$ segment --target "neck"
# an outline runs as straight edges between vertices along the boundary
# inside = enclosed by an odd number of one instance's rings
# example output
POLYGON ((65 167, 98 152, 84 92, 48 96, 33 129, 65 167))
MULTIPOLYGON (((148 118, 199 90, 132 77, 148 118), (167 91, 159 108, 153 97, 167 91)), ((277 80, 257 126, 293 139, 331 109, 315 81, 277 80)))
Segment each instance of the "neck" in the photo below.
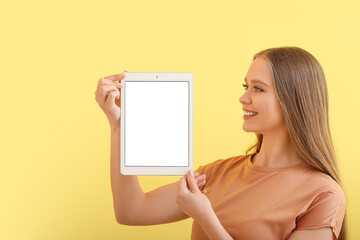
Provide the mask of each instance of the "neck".
POLYGON ((281 129, 271 133, 263 133, 263 138, 261 147, 259 153, 254 156, 253 161, 257 165, 265 167, 274 167, 272 168, 280 167, 284 167, 296 165, 301 163, 301 161, 297 154, 294 146, 290 140, 289 134, 286 129, 281 129))

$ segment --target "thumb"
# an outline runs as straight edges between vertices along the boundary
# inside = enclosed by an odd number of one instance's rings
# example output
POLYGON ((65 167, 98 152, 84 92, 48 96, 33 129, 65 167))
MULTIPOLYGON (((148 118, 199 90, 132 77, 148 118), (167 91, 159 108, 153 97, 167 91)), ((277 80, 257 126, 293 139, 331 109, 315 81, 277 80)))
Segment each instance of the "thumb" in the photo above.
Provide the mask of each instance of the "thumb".
POLYGON ((188 192, 188 189, 186 185, 186 181, 185 177, 182 177, 179 182, 178 188, 178 192, 179 194, 183 194, 188 192))
POLYGON ((200 192, 200 191, 196 183, 193 172, 192 170, 189 170, 186 179, 187 177, 187 181, 189 186, 189 190, 194 193, 195 192, 200 192))

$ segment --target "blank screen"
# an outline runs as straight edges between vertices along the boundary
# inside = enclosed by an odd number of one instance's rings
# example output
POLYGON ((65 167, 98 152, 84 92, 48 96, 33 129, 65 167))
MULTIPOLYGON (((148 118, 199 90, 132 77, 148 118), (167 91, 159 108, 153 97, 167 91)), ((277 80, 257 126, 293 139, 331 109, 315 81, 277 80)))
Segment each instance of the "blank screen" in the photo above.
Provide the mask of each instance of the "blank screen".
POLYGON ((189 108, 189 82, 175 81, 129 81, 125 81, 124 108, 124 144, 125 166, 129 167, 134 166, 138 167, 143 166, 149 167, 154 166, 183 166, 181 167, 189 166, 189 108))

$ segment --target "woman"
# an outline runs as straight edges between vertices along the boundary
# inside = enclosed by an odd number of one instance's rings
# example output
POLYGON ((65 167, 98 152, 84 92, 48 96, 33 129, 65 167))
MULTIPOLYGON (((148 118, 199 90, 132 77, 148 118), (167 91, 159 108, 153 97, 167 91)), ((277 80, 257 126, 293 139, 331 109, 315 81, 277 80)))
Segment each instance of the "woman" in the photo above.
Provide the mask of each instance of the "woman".
POLYGON ((120 138, 119 129, 120 125, 119 90, 123 85, 116 82, 124 78, 124 74, 109 76, 100 80, 95 94, 97 101, 107 116, 111 127, 111 180, 115 215, 118 223, 129 225, 149 225, 173 222, 191 217, 194 219, 191 239, 289 239, 293 240, 310 239, 346 239, 346 220, 345 211, 346 201, 339 177, 328 121, 328 100, 325 76, 319 63, 309 52, 297 47, 269 48, 256 54, 245 78, 245 92, 239 100, 244 110, 244 131, 256 133, 258 141, 246 154, 218 160, 212 163, 199 167, 195 173, 191 171, 178 182, 166 185, 147 193, 142 191, 136 176, 125 176, 120 174, 120 138), (251 149, 256 150, 248 155, 251 149))

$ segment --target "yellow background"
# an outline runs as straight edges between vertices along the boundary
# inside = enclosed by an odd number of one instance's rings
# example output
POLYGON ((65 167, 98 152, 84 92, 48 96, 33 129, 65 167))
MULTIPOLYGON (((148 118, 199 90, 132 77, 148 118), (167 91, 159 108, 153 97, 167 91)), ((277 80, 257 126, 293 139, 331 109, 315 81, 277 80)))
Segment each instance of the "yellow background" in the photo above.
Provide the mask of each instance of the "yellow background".
MULTIPOLYGON (((139 1, 23 1, 2 1, 0 9, 1 40, 0 49, 1 88, 0 215, 0 239, 87 239, 190 239, 192 219, 169 224, 133 227, 120 225, 115 221, 110 183, 110 131, 107 119, 95 100, 94 93, 99 78, 126 70, 130 72, 191 72, 194 76, 194 167, 240 154, 255 140, 254 134, 242 131, 242 107, 238 100, 244 91, 241 85, 255 53, 268 47, 297 46, 310 52, 319 60, 326 74, 329 94, 331 130, 348 201, 349 225, 352 239, 360 238, 360 219, 359 164, 360 106, 360 77, 360 1, 353 0, 337 1, 287 1, 169 1, 165 0, 139 1)), ((139 181, 145 192, 178 180, 181 176, 140 176, 139 181)))

